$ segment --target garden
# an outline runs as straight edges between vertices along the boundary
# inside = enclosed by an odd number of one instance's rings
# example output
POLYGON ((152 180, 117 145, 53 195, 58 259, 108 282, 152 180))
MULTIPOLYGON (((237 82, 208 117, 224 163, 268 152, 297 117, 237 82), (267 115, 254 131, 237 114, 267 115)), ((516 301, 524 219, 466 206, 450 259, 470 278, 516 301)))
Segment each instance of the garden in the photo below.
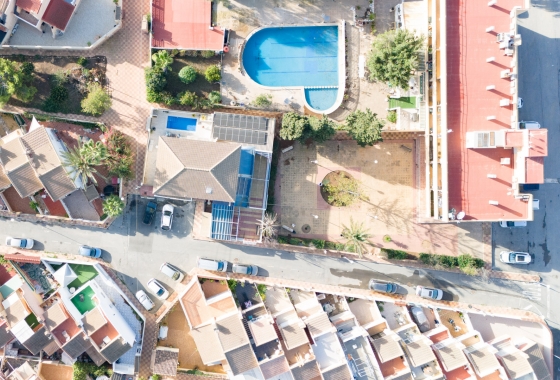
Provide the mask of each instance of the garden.
POLYGON ((27 56, 21 55, 0 56, 0 81, 4 82, 0 93, 0 104, 9 104, 17 107, 38 109, 50 113, 66 113, 99 116, 111 107, 111 98, 105 89, 106 79, 106 58, 101 56, 91 57, 61 57, 27 56))
POLYGON ((189 110, 209 109, 221 104, 220 86, 219 81, 221 80, 220 57, 212 51, 153 50, 152 59, 153 66, 146 70, 147 101, 154 103, 163 104, 171 108, 189 110))

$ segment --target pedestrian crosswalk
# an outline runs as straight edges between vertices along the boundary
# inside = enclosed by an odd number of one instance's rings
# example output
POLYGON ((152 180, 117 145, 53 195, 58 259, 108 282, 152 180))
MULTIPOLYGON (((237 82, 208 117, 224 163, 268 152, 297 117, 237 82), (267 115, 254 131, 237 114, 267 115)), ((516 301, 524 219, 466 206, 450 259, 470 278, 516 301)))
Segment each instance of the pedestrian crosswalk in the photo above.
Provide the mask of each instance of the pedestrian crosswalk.
POLYGON ((522 295, 527 298, 534 301, 539 301, 541 300, 542 290, 543 287, 538 283, 527 283, 527 284, 523 286, 523 288, 522 295))

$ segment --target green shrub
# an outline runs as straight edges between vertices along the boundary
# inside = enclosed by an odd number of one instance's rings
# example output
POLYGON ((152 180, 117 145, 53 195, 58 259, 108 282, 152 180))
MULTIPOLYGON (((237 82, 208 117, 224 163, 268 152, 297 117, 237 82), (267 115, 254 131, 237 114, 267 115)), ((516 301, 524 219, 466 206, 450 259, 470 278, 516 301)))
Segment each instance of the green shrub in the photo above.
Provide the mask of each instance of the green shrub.
POLYGON ((298 238, 290 238, 289 240, 289 244, 294 245, 300 246, 304 245, 302 240, 298 238))
POLYGON ((277 239, 278 243, 283 244, 288 244, 289 242, 289 238, 288 238, 284 236, 278 236, 277 239))
POLYGON ((213 83, 220 81, 221 77, 221 69, 216 66, 211 66, 206 69, 205 73, 205 77, 208 82, 213 83))
POLYGON ((392 110, 393 111, 389 111, 387 118, 388 121, 392 123, 396 123, 397 121, 397 115, 396 111, 392 110))
POLYGON ((386 253, 388 258, 388 259, 392 259, 401 260, 406 259, 408 256, 407 252, 401 250, 387 249, 381 249, 381 251, 386 253))
POLYGON ((222 99, 221 94, 217 91, 212 91, 208 96, 208 100, 213 104, 220 104, 222 99))
POLYGON ((58 103, 61 103, 67 100, 69 95, 68 90, 64 87, 59 85, 51 88, 50 98, 54 101, 58 103))
POLYGON ((449 268, 457 267, 458 265, 458 261, 457 257, 450 256, 444 255, 439 255, 437 256, 438 260, 438 263, 443 266, 449 268))
POLYGON ((87 65, 88 61, 88 59, 87 58, 82 56, 77 59, 76 63, 81 66, 84 67, 87 65))
POLYGON ((184 54, 185 56, 192 57, 197 57, 199 54, 199 52, 195 50, 186 50, 184 54))
POLYGON ((29 205, 37 214, 39 211, 39 204, 37 202, 31 201, 29 204, 29 205))
POLYGON ((154 68, 148 68, 145 72, 146 87, 148 91, 159 92, 164 89, 167 82, 166 74, 161 70, 154 68))
POLYGON ((196 102, 197 97, 194 92, 186 91, 183 93, 178 95, 178 103, 182 105, 191 106, 196 102))
POLYGON ((81 102, 82 111, 93 115, 98 116, 102 114, 111 107, 112 101, 109 95, 105 91, 99 83, 93 83, 88 86, 88 95, 81 102))
POLYGON ((178 75, 181 81, 186 84, 190 84, 196 80, 197 73, 195 69, 191 66, 187 65, 181 69, 178 75))
POLYGON ((76 362, 73 365, 73 380, 86 380, 88 375, 93 375, 94 379, 100 376, 112 376, 113 371, 110 369, 104 366, 99 367, 92 363, 76 362))
POLYGON ((23 85, 17 89, 15 94, 17 98, 21 100, 22 102, 27 103, 31 101, 34 97, 37 91, 37 87, 32 86, 23 85))
POLYGON ((176 104, 176 100, 174 96, 169 92, 167 91, 165 91, 160 93, 160 103, 162 103, 169 106, 176 104))
POLYGON ((45 101, 41 106, 41 110, 48 113, 56 113, 60 112, 64 109, 63 108, 60 103, 55 101, 50 97, 45 100, 45 101))
POLYGON ((473 264, 473 258, 471 255, 467 254, 463 254, 458 257, 458 265, 461 269, 462 268, 474 265, 473 264))
POLYGON ((485 261, 479 258, 474 258, 473 261, 473 266, 478 269, 480 269, 484 267, 485 265, 485 261))
POLYGON ((153 90, 148 89, 147 92, 147 101, 151 103, 160 103, 161 101, 161 95, 160 93, 153 90))
POLYGON ((215 51, 207 50, 201 52, 201 56, 204 58, 211 58, 215 56, 215 51))
POLYGON ((434 259, 434 255, 426 253, 420 253, 419 258, 419 259, 422 263, 426 265, 430 265, 434 266, 436 264, 436 260, 434 259))
POLYGON ((345 245, 341 243, 335 243, 334 247, 335 247, 336 250, 340 251, 344 251, 345 249, 345 245))
POLYGON ((262 107, 262 108, 271 106, 272 104, 272 95, 270 94, 262 94, 258 96, 257 96, 253 102, 253 105, 257 107, 262 107))
POLYGON ((25 77, 31 76, 33 73, 35 69, 34 64, 31 62, 23 62, 20 67, 20 69, 22 73, 25 77))
POLYGON ((318 249, 323 249, 325 246, 325 242, 324 240, 314 239, 316 240, 312 240, 313 245, 318 249))
POLYGON ((200 109, 203 110, 209 109, 213 107, 213 103, 208 99, 200 97, 196 97, 195 100, 194 104, 192 106, 193 109, 196 110, 200 109))

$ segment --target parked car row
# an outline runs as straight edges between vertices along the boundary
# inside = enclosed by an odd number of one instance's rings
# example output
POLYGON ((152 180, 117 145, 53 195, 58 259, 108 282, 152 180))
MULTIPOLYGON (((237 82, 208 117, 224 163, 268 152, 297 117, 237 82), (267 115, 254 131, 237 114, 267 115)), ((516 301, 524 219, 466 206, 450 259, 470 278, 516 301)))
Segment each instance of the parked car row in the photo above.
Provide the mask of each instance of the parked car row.
MULTIPOLYGON (((203 258, 198 258, 197 263, 198 268, 214 271, 226 272, 228 269, 228 262, 224 260, 218 260, 203 258)), ((238 264, 232 264, 232 272, 235 273, 254 276, 258 275, 258 267, 254 265, 238 264)))
MULTIPOLYGON (((399 288, 398 284, 394 283, 384 282, 371 279, 369 282, 368 287, 370 290, 382 293, 393 294, 397 293, 399 288)), ((415 290, 415 294, 423 298, 437 300, 441 300, 443 296, 443 292, 441 289, 431 288, 421 286, 417 286, 415 290)))
MULTIPOLYGON (((25 249, 32 249, 35 243, 33 239, 27 238, 14 238, 7 236, 5 242, 7 246, 25 249)), ((102 254, 102 250, 100 248, 96 248, 85 245, 80 245, 78 251, 79 255, 83 256, 96 258, 100 258, 102 254)))
MULTIPOLYGON (((165 288, 163 284, 156 279, 152 277, 147 283, 147 288, 157 297, 162 300, 166 300, 170 295, 169 291, 165 288)), ((166 262, 159 267, 161 272, 172 280, 179 283, 184 279, 185 275, 176 267, 166 262)), ((139 290, 136 294, 136 297, 146 310, 151 310, 155 305, 153 301, 149 297, 143 290, 139 290)))

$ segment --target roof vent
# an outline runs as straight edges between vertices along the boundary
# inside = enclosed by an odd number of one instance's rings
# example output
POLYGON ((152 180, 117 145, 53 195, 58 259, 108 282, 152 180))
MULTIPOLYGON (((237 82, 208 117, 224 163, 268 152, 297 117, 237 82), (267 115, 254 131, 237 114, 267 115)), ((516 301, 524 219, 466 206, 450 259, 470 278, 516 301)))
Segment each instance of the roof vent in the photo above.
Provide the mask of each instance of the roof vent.
POLYGON ((213 190, 211 187, 206 187, 206 194, 212 194, 213 190))
POLYGON ((31 158, 33 157, 33 153, 31 149, 29 148, 27 148, 26 151, 26 155, 31 158))

